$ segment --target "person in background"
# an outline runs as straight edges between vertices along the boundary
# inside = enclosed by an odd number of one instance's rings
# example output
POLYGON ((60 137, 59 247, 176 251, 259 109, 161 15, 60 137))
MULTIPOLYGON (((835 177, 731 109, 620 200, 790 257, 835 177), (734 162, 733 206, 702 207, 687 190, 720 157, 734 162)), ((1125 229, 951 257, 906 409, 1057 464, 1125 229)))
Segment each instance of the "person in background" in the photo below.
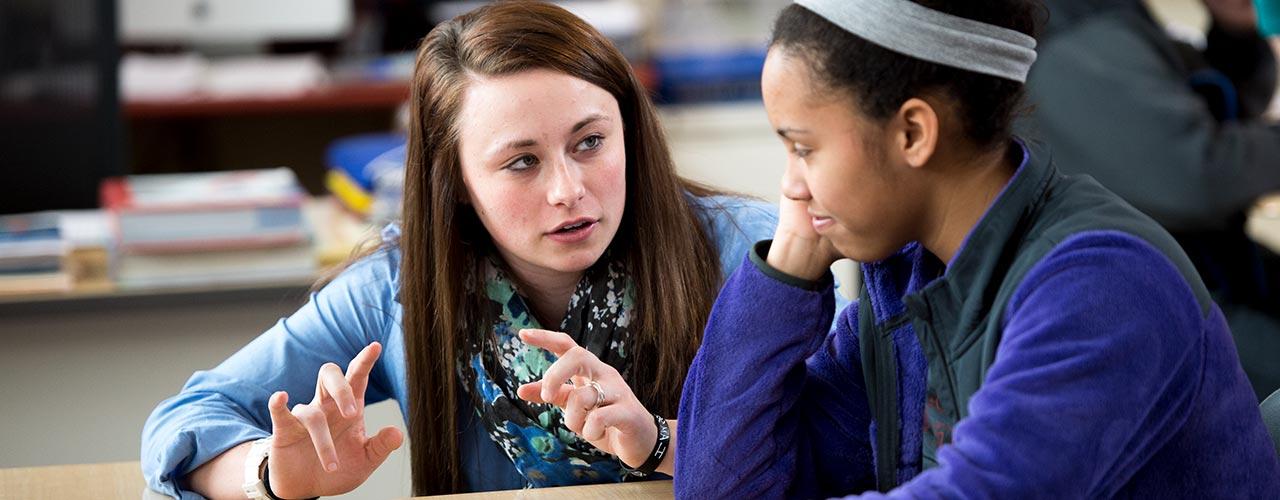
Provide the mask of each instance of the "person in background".
POLYGON ((719 194, 677 176, 654 107, 622 54, 600 33, 559 6, 515 0, 488 5, 437 26, 421 43, 414 75, 402 222, 383 231, 384 241, 314 293, 308 303, 215 368, 195 373, 178 395, 161 402, 144 425, 141 462, 149 487, 168 495, 229 498, 303 498, 341 494, 360 485, 406 438, 393 426, 366 436, 365 405, 394 398, 408 422, 414 495, 609 482, 674 470, 671 460, 651 460, 651 450, 674 426, 656 415, 675 416, 682 382, 722 279, 735 269, 751 243, 773 232, 777 212, 760 202, 719 194), (516 339, 517 331, 546 325, 606 362, 617 379, 583 381, 596 406, 617 405, 619 393, 634 395, 624 403, 644 415, 622 443, 640 453, 617 457, 572 434, 560 409, 519 399, 516 388, 539 378, 555 358, 516 339))
POLYGON ((1175 41, 1156 21, 1141 0, 1044 0, 1051 14, 1037 60, 1028 78, 1029 100, 1034 112, 1022 126, 1026 134, 1043 139, 1053 147, 1056 161, 1066 173, 1086 173, 1164 226, 1184 248, 1227 318, 1246 372, 1259 400, 1280 388, 1280 268, 1274 256, 1244 235, 1245 212, 1258 197, 1280 189, 1280 124, 1262 117, 1276 91, 1276 61, 1270 46, 1259 34, 1252 0, 1202 0, 1212 19, 1203 49, 1175 41))

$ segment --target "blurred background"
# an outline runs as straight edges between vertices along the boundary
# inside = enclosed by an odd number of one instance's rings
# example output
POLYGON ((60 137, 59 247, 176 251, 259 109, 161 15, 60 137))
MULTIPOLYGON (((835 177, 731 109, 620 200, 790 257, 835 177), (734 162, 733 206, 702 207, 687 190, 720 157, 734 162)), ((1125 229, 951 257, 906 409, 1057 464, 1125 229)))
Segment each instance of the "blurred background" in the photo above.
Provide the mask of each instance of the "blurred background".
MULTIPOLYGON (((418 0, 0 0, 0 343, 0 468, 137 460, 141 425, 156 403, 178 391, 191 372, 213 366, 306 301, 308 286, 325 267, 343 260, 354 245, 397 214, 407 98, 416 44, 434 24, 482 3, 418 0)), ((615 39, 657 99, 681 174, 721 187, 775 201, 786 154, 770 129, 759 96, 759 79, 770 23, 786 0, 581 0, 560 2, 615 39)), ((1200 0, 1152 0, 1147 2, 1160 24, 1183 39, 1203 38, 1210 20, 1200 0)), ((350 498, 386 498, 409 494, 408 454, 401 450, 350 498)), ((371 406, 368 426, 404 425, 395 404, 371 406)), ((853 283, 852 264, 843 264, 841 274, 853 283)))

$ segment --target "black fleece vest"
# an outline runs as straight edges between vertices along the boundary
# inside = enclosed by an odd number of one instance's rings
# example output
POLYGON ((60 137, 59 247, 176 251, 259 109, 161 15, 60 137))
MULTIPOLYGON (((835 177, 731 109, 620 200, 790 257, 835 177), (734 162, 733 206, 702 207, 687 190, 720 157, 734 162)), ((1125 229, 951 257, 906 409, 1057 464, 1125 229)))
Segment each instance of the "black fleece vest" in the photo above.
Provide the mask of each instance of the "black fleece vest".
POLYGON ((877 487, 884 492, 898 485, 896 473, 900 459, 900 423, 895 355, 891 333, 909 322, 913 327, 928 363, 922 456, 924 469, 936 466, 937 448, 950 442, 953 426, 968 415, 968 401, 981 387, 987 373, 994 362, 1001 337, 1005 309, 1027 272, 1055 247, 1073 235, 1086 231, 1111 230, 1128 233, 1154 246, 1176 266, 1192 290, 1206 315, 1212 302, 1196 270, 1175 240, 1159 225, 1086 176, 1063 176, 1057 171, 1044 147, 1027 143, 1028 159, 970 234, 959 256, 943 274, 944 265, 922 248, 920 253, 932 261, 916 268, 940 275, 918 292, 903 297, 906 312, 880 321, 875 318, 865 278, 859 299, 859 331, 863 369, 871 411, 876 424, 877 487))

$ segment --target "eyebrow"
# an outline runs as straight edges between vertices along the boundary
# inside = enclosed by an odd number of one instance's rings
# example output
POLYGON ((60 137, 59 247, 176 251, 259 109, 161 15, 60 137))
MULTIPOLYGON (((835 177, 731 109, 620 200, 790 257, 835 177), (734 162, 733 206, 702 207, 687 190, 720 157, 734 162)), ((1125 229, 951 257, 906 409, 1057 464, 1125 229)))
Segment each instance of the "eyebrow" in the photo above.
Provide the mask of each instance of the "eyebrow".
POLYGON ((809 130, 798 129, 790 127, 783 127, 776 130, 777 135, 783 138, 788 139, 792 139, 789 135, 804 135, 809 134, 809 130))
MULTIPOLYGON (((496 149, 494 155, 497 152, 514 149, 518 150, 538 145, 537 139, 520 139, 509 142, 502 146, 496 149)), ((608 117, 602 114, 595 113, 588 116, 577 123, 572 127, 570 133, 577 133, 588 125, 597 121, 608 120, 608 117)))
POLYGON ((594 122, 604 120, 608 120, 606 116, 602 114, 595 113, 588 116, 574 125, 575 126, 571 129, 571 133, 575 133, 581 130, 581 129, 594 122))

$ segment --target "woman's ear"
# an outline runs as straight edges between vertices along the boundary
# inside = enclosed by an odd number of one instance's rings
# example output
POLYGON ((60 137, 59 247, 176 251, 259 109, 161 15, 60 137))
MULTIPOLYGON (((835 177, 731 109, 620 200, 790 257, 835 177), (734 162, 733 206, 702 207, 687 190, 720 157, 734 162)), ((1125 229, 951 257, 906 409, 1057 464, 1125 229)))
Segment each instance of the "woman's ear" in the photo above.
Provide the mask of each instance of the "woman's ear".
POLYGON ((932 158, 936 151, 940 132, 939 123, 939 117, 934 107, 925 100, 918 98, 912 98, 903 103, 898 112, 895 121, 899 130, 894 131, 896 136, 895 145, 900 155, 907 164, 914 168, 921 168, 932 158))

